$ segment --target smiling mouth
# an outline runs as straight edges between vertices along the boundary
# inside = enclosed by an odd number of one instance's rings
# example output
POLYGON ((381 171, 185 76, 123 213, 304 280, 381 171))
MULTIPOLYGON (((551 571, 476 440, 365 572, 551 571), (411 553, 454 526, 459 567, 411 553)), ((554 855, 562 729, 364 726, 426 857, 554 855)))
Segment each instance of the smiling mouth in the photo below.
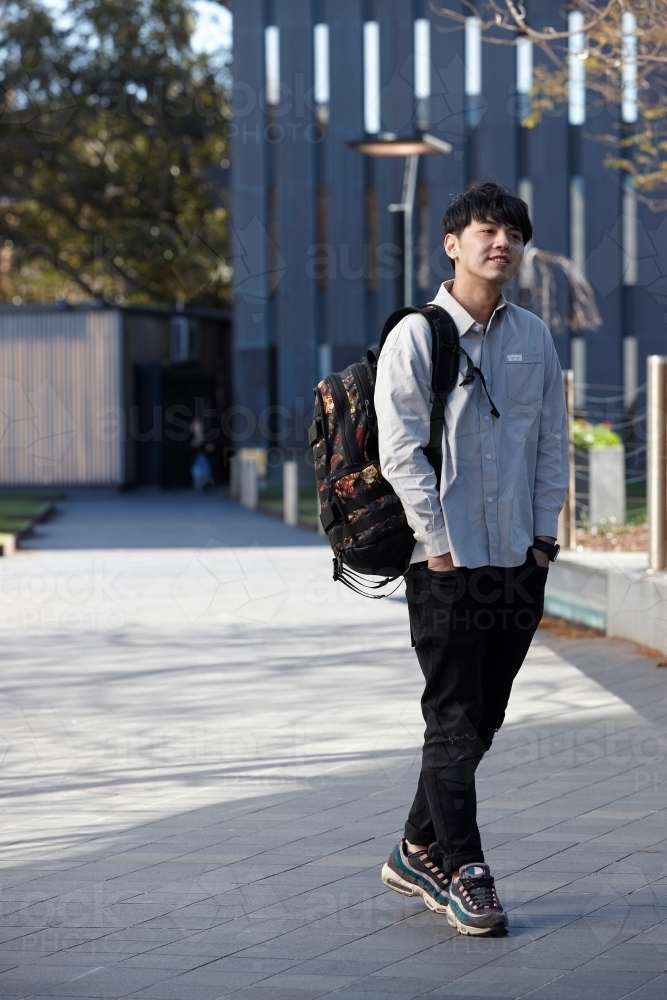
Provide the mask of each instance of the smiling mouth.
POLYGON ((509 258, 503 255, 495 256, 488 259, 493 262, 509 264, 509 258))

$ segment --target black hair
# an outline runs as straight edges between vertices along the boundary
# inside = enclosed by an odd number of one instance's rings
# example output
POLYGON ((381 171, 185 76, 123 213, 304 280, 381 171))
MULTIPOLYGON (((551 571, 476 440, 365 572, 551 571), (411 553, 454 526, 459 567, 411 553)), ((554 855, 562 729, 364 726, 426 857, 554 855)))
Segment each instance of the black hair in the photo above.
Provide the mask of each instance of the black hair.
POLYGON ((530 219, 527 204, 508 188, 493 182, 486 182, 471 188, 455 197, 446 209, 441 224, 443 239, 449 233, 458 236, 474 221, 481 222, 489 220, 515 227, 522 233, 524 245, 529 243, 533 235, 533 228, 530 219))

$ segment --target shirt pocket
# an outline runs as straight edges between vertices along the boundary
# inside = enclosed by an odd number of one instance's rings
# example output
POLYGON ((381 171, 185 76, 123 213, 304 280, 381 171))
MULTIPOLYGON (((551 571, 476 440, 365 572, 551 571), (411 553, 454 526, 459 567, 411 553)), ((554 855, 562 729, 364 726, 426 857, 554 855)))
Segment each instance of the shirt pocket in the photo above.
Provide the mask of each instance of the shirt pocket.
POLYGON ((517 403, 527 405, 541 400, 543 392, 544 364, 542 355, 538 354, 518 353, 516 354, 506 354, 505 359, 508 397, 517 403))

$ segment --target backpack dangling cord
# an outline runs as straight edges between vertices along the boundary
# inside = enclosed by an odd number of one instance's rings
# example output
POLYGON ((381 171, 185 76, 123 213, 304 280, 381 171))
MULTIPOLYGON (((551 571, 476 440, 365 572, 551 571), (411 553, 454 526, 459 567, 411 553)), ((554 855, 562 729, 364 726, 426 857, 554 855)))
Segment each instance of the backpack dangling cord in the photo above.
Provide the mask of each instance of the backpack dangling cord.
POLYGON ((395 581, 396 577, 388 577, 376 583, 369 583, 359 574, 344 565, 339 552, 333 559, 334 570, 333 576, 334 582, 340 582, 357 594, 372 599, 382 599, 387 596, 392 596, 400 587, 404 580, 402 575, 395 589, 387 594, 374 594, 368 593, 359 588, 364 587, 368 590, 378 590, 395 581))
POLYGON ((489 393, 484 376, 480 369, 474 365, 469 355, 462 349, 459 350, 466 356, 468 363, 465 378, 460 384, 461 388, 474 382, 475 375, 478 375, 489 402, 491 408, 491 412, 494 417, 498 418, 500 414, 492 400, 489 393))

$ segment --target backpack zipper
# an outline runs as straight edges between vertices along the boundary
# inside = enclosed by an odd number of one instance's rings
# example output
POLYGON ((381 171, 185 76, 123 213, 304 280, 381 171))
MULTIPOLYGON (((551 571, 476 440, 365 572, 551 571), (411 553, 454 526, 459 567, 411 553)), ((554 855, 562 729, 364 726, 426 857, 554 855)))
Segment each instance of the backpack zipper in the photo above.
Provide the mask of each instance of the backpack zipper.
POLYGON ((347 466, 353 466, 363 461, 363 457, 360 453, 356 439, 350 427, 351 421, 349 400, 340 376, 336 373, 330 376, 333 399, 339 414, 342 428, 342 442, 347 466))
POLYGON ((372 465, 380 465, 376 460, 366 460, 353 465, 347 466, 341 471, 336 472, 330 476, 330 482, 332 486, 341 479, 357 472, 361 472, 365 469, 372 465))

